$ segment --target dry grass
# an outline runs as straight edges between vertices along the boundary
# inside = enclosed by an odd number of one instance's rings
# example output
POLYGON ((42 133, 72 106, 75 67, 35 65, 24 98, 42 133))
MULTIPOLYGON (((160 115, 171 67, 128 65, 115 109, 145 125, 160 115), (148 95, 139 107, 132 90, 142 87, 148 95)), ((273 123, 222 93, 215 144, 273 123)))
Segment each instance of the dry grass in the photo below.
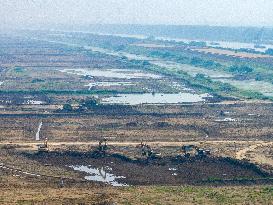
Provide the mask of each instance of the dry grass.
POLYGON ((268 186, 236 187, 194 187, 190 186, 182 187, 171 187, 159 186, 157 187, 134 187, 117 189, 111 188, 90 187, 78 188, 50 188, 44 187, 26 188, 22 189, 0 188, 1 195, 0 200, 1 204, 68 204, 128 204, 136 205, 143 204, 171 204, 175 205, 186 204, 256 204, 271 205, 273 198, 273 188, 268 186))

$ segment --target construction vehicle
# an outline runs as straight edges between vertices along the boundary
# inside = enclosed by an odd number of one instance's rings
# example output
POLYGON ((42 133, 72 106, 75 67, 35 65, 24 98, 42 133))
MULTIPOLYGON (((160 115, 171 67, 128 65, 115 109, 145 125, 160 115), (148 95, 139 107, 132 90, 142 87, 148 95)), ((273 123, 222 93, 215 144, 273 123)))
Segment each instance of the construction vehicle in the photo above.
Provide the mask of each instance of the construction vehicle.
POLYGON ((106 151, 108 150, 107 139, 103 138, 104 139, 99 140, 98 145, 94 150, 92 153, 92 156, 97 157, 101 157, 106 155, 106 151))
POLYGON ((199 148, 197 148, 196 151, 196 156, 199 157, 205 157, 209 155, 210 155, 210 150, 206 150, 199 148))
POLYGON ((199 157, 205 157, 209 155, 210 155, 210 150, 205 150, 195 145, 184 145, 180 148, 182 149, 182 154, 183 152, 184 157, 188 158, 192 156, 199 157))
POLYGON ((159 158, 161 157, 161 153, 156 152, 153 150, 152 149, 150 146, 142 142, 141 143, 141 144, 136 147, 139 148, 140 148, 141 152, 141 156, 148 158, 146 159, 150 158, 154 158, 152 159, 159 158))
POLYGON ((98 151, 101 153, 105 153, 108 148, 107 141, 107 139, 103 138, 105 139, 100 140, 99 142, 98 151))
POLYGON ((45 137, 44 144, 39 144, 38 147, 38 152, 49 152, 48 141, 47 137, 46 139, 45 137))

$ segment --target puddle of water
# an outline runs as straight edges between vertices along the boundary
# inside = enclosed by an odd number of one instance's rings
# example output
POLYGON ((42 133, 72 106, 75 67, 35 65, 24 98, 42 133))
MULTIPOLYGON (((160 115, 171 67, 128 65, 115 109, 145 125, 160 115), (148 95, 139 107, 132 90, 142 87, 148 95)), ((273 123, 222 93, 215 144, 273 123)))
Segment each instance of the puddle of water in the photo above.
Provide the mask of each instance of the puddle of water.
MULTIPOLYGON (((169 171, 177 171, 177 168, 170 168, 172 167, 168 168, 169 171)), ((178 174, 176 172, 172 172, 171 175, 173 176, 177 176, 178 174)))
POLYGON ((184 93, 180 93, 168 94, 158 93, 154 94, 150 93, 147 93, 143 94, 123 94, 107 97, 101 99, 101 102, 105 104, 127 104, 131 105, 146 104, 174 104, 185 103, 202 102, 206 102, 205 98, 208 97, 212 97, 208 94, 202 94, 184 93))
POLYGON ((89 88, 89 90, 93 88, 93 87, 97 87, 97 86, 101 87, 105 87, 118 86, 122 86, 135 85, 134 83, 128 82, 92 82, 94 83, 90 83, 84 86, 90 87, 89 88))
POLYGON ((77 165, 75 166, 70 166, 68 167, 75 169, 73 170, 84 172, 91 175, 85 177, 86 180, 101 182, 112 185, 113 186, 129 186, 126 184, 120 183, 117 181, 116 181, 117 179, 126 178, 123 176, 116 176, 113 174, 106 172, 112 170, 112 168, 107 166, 106 167, 98 168, 93 168, 89 166, 77 165))
POLYGON ((232 118, 224 118, 222 119, 216 119, 215 122, 233 122, 238 121, 236 119, 232 118))
POLYGON ((172 171, 176 171, 178 169, 176 168, 170 168, 167 170, 172 171))
POLYGON ((62 72, 66 72, 67 73, 85 76, 87 75, 89 76, 100 77, 113 78, 126 79, 143 78, 147 78, 158 79, 163 77, 155 74, 147 73, 145 73, 137 70, 121 69, 94 69, 90 70, 86 69, 64 69, 60 71, 62 72))
POLYGON ((45 103, 43 101, 31 100, 27 100, 25 104, 24 102, 23 104, 32 105, 40 105, 45 103))

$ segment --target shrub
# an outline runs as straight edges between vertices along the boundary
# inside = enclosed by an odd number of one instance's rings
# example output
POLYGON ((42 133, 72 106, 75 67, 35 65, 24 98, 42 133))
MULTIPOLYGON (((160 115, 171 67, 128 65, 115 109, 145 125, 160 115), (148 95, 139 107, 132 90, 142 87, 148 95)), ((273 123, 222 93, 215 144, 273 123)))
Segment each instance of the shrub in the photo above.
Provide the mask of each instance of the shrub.
POLYGON ((234 65, 230 67, 229 67, 228 71, 234 73, 243 74, 247 74, 252 72, 253 70, 253 68, 243 65, 244 66, 234 65))

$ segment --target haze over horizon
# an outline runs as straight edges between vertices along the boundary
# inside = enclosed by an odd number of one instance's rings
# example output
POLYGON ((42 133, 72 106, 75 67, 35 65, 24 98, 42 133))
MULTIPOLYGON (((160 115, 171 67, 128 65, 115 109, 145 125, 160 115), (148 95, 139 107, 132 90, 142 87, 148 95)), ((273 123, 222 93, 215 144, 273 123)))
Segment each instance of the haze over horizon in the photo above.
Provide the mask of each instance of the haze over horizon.
POLYGON ((200 25, 223 26, 242 26, 273 27, 272 18, 273 20, 273 1, 269 0, 193 0, 189 1, 181 0, 135 0, 134 2, 130 0, 108 0, 104 1, 96 0, 22 0, 18 2, 17 0, 0 0, 1 3, 0 8, 0 29, 11 28, 42 28, 61 25, 71 25, 106 24, 141 24, 148 25, 152 24, 179 25, 200 25))

